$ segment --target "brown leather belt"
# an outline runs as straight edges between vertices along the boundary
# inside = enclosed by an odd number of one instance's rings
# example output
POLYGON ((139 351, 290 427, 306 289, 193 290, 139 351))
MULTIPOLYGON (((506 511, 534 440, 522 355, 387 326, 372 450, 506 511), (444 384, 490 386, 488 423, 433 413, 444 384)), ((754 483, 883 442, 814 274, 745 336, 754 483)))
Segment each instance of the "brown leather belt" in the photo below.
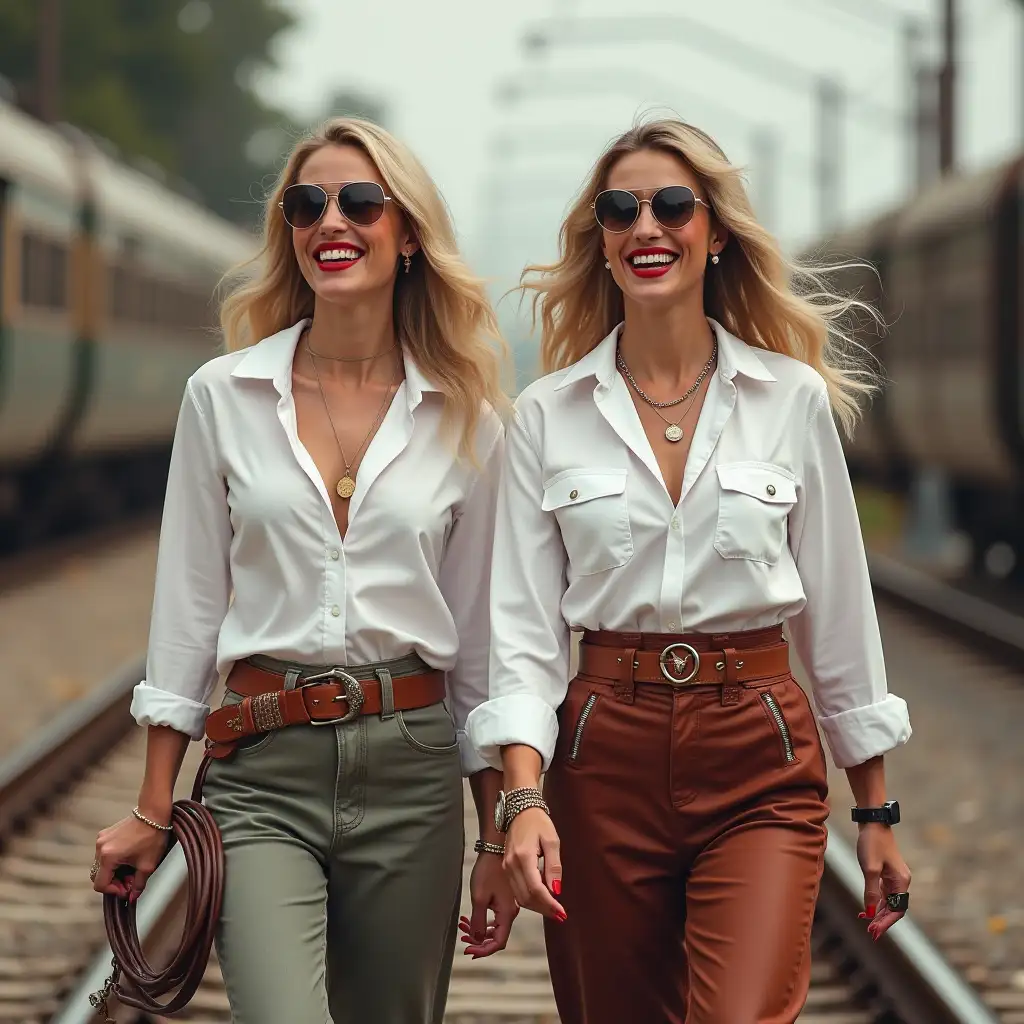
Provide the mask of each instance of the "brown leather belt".
POLYGON ((724 634, 655 634, 585 631, 579 647, 579 674, 620 683, 658 683, 675 687, 702 685, 740 685, 762 679, 787 674, 790 670, 788 644, 784 638, 781 625, 769 628, 724 634))
MULTIPOLYGON (((207 751, 211 757, 222 758, 231 753, 231 745, 240 739, 296 724, 326 725, 349 721, 363 714, 378 714, 383 710, 382 685, 379 679, 359 680, 340 667, 300 678, 291 690, 283 689, 284 675, 243 661, 235 664, 226 680, 228 689, 242 696, 242 702, 224 706, 210 713, 206 720, 207 751)), ((394 677, 392 681, 394 709, 403 711, 434 705, 445 698, 445 674, 437 669, 418 674, 394 677)))

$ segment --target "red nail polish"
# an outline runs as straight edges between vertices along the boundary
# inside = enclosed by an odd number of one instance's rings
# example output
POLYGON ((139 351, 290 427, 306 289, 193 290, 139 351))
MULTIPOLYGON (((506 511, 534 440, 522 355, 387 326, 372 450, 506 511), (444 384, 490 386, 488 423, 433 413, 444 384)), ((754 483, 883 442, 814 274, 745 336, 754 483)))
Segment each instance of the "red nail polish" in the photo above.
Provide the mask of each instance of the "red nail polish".
POLYGON ((560 923, 567 920, 567 915, 563 912, 559 912, 556 914, 556 918, 560 923))
POLYGON ((552 891, 555 896, 559 896, 561 893, 561 879, 556 878, 552 882, 551 887, 552 891))
POLYGON ((869 918, 874 918, 876 913, 876 905, 868 905, 866 909, 869 918))

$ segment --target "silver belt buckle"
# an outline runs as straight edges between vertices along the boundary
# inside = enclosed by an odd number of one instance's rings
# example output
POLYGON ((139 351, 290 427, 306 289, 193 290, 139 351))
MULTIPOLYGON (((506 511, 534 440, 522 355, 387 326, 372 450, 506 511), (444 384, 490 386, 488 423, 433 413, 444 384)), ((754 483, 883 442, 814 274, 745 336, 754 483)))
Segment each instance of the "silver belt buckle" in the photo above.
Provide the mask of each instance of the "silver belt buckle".
POLYGON ((674 686, 682 686, 691 682, 698 675, 700 663, 700 656, 696 649, 688 644, 680 642, 667 645, 659 655, 659 662, 661 673, 668 682, 674 686), (692 668, 687 672, 687 662, 692 660, 692 668), (686 653, 675 653, 680 650, 686 653))
POLYGON ((334 696, 333 701, 347 700, 349 707, 344 715, 327 719, 311 720, 309 724, 315 726, 335 725, 352 721, 360 714, 365 701, 365 697, 361 683, 339 666, 327 671, 306 677, 299 682, 297 689, 303 689, 311 685, 335 681, 344 686, 345 692, 343 696, 334 696))

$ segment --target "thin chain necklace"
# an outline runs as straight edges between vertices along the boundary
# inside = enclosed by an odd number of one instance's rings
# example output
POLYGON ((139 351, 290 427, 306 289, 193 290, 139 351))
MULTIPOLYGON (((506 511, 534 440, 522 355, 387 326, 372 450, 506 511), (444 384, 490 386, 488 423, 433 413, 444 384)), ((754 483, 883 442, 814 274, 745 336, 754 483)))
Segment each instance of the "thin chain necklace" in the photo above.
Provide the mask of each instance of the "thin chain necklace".
POLYGON ((357 357, 351 357, 335 355, 329 355, 313 351, 310 347, 307 336, 306 344, 306 348, 310 355, 318 358, 349 363, 355 363, 375 360, 384 354, 394 350, 397 346, 397 342, 391 346, 376 353, 367 356, 357 357))
POLYGON ((340 498, 347 500, 352 496, 356 487, 352 466, 357 464, 360 456, 384 416, 398 373, 397 364, 380 409, 351 463, 347 458, 336 430, 312 351, 309 346, 307 337, 305 346, 311 362, 330 425, 345 466, 345 473, 338 481, 335 487, 336 492, 340 498))
POLYGON ((665 430, 664 435, 669 442, 678 442, 683 438, 684 432, 678 424, 685 415, 676 423, 671 423, 662 416, 658 410, 675 406, 685 401, 696 393, 711 370, 717 357, 717 338, 714 343, 712 353, 691 387, 679 398, 665 402, 658 402, 650 398, 639 386, 633 377, 619 349, 615 350, 617 365, 630 384, 643 401, 653 408, 668 425, 665 430))

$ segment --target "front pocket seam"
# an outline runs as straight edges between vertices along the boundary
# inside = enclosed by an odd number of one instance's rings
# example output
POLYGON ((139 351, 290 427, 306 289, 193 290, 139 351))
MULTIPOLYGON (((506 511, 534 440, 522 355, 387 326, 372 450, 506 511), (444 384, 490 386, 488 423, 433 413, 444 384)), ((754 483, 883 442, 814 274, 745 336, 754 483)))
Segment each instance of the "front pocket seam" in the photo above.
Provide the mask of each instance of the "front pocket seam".
POLYGON ((414 749, 420 752, 433 755, 443 755, 458 750, 459 746, 458 739, 448 746, 440 747, 431 746, 423 743, 412 735, 408 728, 401 710, 395 710, 395 717, 402 735, 409 745, 414 749))

